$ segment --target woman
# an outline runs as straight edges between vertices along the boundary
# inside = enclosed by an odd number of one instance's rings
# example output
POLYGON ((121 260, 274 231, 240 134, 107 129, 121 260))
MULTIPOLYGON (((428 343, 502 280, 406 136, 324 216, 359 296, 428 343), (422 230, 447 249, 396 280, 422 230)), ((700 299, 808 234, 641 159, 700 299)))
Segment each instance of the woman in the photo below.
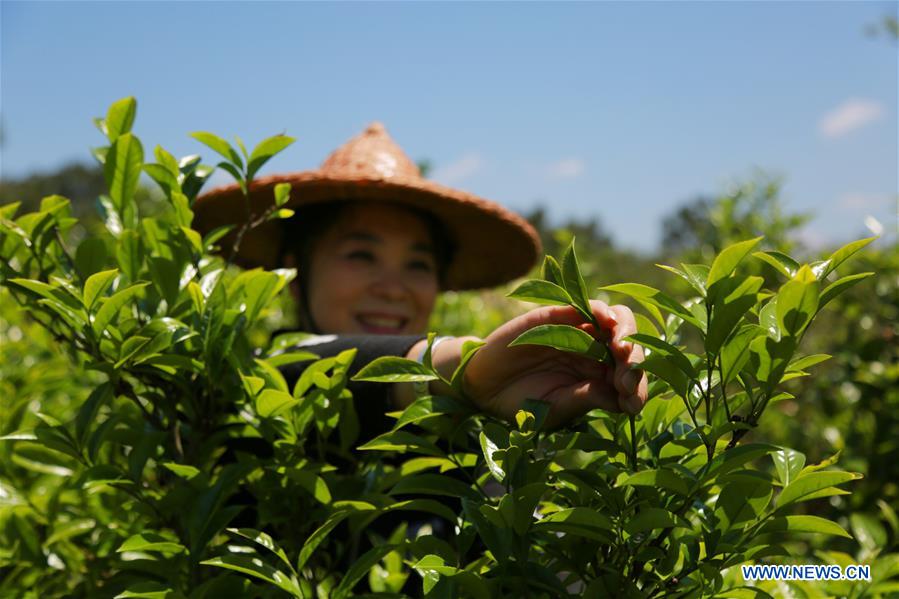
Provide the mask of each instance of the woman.
MULTIPOLYGON (((273 186, 287 181, 293 187, 288 204, 297 214, 279 229, 276 221, 250 231, 244 238, 236 261, 245 266, 298 267, 297 294, 304 330, 326 335, 313 340, 308 349, 324 357, 350 347, 360 348, 351 374, 378 356, 395 355, 420 360, 425 350, 427 324, 439 291, 483 288, 510 281, 529 272, 541 250, 536 232, 523 219, 492 202, 422 179, 416 166, 376 122, 329 156, 319 170, 263 178, 250 187, 251 210, 258 215, 273 203, 273 186)), ((464 395, 485 411, 511 420, 525 398, 542 399, 550 404, 547 426, 558 426, 597 407, 616 412, 639 413, 647 397, 645 375, 633 367, 644 359, 641 348, 621 339, 637 331, 630 309, 592 300, 592 308, 602 331, 592 331, 571 307, 540 307, 510 320, 485 338, 485 343, 468 364, 463 383, 464 395), (524 331, 542 324, 569 324, 582 327, 610 345, 615 362, 614 369, 549 347, 507 345, 524 331)), ((247 218, 239 188, 233 184, 202 195, 195 204, 195 227, 203 233, 247 218)), ((384 421, 384 413, 408 405, 416 396, 411 384, 379 385, 350 385, 360 405, 360 422, 384 421)), ((433 365, 448 377, 460 362, 462 343, 475 337, 441 338, 433 345, 433 365)), ((432 382, 430 392, 449 393, 439 382, 432 382)), ((286 379, 300 375, 298 369, 286 368, 286 379)))

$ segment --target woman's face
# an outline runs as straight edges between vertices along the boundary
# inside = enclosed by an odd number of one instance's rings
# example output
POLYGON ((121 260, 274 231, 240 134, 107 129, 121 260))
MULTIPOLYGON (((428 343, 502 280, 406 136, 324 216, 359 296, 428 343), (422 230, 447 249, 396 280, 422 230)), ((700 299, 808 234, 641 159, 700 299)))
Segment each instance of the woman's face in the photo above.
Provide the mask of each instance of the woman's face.
POLYGON ((391 205, 349 205, 343 210, 337 222, 315 243, 311 256, 308 299, 311 315, 322 333, 339 334, 419 334, 425 332, 439 289, 436 263, 427 226, 415 213, 391 205))

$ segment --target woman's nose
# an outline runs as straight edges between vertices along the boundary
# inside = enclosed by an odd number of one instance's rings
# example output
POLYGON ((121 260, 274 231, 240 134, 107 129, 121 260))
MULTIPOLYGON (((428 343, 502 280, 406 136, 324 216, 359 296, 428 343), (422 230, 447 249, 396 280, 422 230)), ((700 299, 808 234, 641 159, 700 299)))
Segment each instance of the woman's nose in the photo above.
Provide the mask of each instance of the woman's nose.
POLYGON ((400 301, 406 299, 410 290, 401 277, 394 273, 385 273, 375 281, 372 286, 372 291, 379 297, 393 301, 400 301))

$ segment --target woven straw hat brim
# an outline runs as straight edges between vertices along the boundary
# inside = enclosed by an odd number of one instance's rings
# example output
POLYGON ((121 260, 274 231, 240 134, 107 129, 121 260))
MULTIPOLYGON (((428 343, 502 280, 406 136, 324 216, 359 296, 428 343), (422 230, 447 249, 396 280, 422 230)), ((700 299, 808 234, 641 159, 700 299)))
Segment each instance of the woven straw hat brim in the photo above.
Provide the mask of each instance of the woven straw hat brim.
MULTIPOLYGON (((516 214, 491 201, 420 178, 408 179, 393 176, 389 180, 333 178, 316 170, 296 173, 267 176, 254 181, 250 188, 251 209, 255 217, 274 204, 274 186, 283 182, 292 184, 290 199, 284 206, 299 211, 294 218, 302 218, 301 206, 341 199, 391 202, 413 206, 434 214, 446 227, 456 246, 456 251, 447 273, 445 290, 467 290, 496 286, 526 275, 535 263, 541 250, 539 236, 528 222, 516 214)), ((193 207, 195 213, 194 228, 204 234, 220 226, 247 222, 246 207, 239 186, 233 184, 214 189, 198 198, 193 207)), ((276 221, 269 221, 244 235, 236 262, 245 267, 276 268, 284 228, 276 221)), ((223 249, 231 247, 235 235, 234 230, 219 242, 223 249)))

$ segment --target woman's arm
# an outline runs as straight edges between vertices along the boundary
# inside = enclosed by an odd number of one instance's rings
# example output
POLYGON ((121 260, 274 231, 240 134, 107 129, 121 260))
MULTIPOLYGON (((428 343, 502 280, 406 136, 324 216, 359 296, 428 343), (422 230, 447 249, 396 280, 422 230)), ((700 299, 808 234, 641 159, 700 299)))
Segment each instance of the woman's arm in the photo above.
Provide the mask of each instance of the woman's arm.
MULTIPOLYGON (((432 363, 436 370, 446 379, 450 379, 461 361, 462 345, 469 340, 479 341, 479 337, 467 336, 450 338, 440 343, 433 352, 432 363)), ((412 403, 416 398, 414 388, 411 383, 397 383, 392 386, 392 401, 395 409, 403 409, 412 403)), ((412 346, 405 357, 411 360, 418 360, 427 346, 427 339, 423 339, 412 346)), ((438 395, 444 395, 451 394, 451 390, 441 381, 437 380, 429 383, 431 393, 438 395)))

